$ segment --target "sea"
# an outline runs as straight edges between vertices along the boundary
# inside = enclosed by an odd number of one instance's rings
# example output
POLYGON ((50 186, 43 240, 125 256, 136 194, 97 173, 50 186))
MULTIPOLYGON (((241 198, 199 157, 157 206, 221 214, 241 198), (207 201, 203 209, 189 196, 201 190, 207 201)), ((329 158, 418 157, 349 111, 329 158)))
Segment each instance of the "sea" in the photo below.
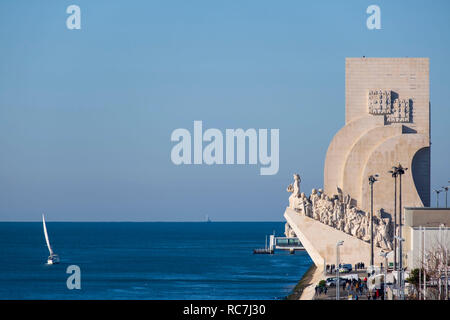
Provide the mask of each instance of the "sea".
POLYGON ((130 300, 155 299, 174 300, 197 299, 201 300, 284 299, 292 290, 313 262, 305 251, 298 251, 294 254, 278 250, 274 255, 253 254, 253 249, 265 247, 265 236, 274 233, 282 237, 284 230, 284 222, 90 222, 46 222, 52 249, 60 256, 61 264, 47 265, 48 252, 41 222, 0 222, 0 299, 121 299, 130 300), (80 289, 68 289, 67 279, 72 276, 70 283, 74 283, 72 272, 67 270, 70 265, 78 265, 80 272, 80 289))

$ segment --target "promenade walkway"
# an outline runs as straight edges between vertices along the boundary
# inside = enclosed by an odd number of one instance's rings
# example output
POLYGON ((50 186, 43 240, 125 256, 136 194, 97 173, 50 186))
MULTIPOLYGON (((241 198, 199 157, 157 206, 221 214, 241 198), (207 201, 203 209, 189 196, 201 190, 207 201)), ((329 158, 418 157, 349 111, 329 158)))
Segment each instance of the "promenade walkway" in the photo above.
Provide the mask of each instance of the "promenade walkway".
MULTIPOLYGON (((355 295, 357 295, 359 300, 368 300, 369 291, 365 288, 362 293, 355 289, 351 290, 343 289, 342 285, 339 286, 340 300, 355 300, 355 295), (348 297, 351 296, 351 298, 348 297)), ((322 292, 321 294, 315 294, 314 292, 312 299, 317 300, 336 300, 336 286, 327 287, 327 293, 322 292)), ((357 272, 353 272, 346 274, 341 274, 342 276, 357 275, 362 281, 367 275, 367 270, 358 270, 357 272)), ((335 274, 327 274, 324 279, 331 277, 335 277, 335 274)), ((319 285, 317 283, 313 286, 315 289, 315 285, 319 285)), ((373 298, 371 292, 371 301, 373 298)), ((381 295, 378 299, 382 299, 381 295)), ((382 294, 380 291, 380 295, 382 294)))

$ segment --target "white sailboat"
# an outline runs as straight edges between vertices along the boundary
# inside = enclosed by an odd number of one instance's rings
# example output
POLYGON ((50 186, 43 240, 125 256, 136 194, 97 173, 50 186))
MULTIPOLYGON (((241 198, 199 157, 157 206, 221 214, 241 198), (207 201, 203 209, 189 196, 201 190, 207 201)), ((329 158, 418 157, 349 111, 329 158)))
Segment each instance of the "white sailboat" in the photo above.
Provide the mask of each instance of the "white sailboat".
POLYGON ((50 264, 55 264, 59 263, 60 260, 58 255, 54 253, 52 249, 50 244, 46 226, 44 214, 42 215, 43 223, 43 227, 46 243, 49 250, 50 256, 48 257, 47 264, 52 265, 50 264))

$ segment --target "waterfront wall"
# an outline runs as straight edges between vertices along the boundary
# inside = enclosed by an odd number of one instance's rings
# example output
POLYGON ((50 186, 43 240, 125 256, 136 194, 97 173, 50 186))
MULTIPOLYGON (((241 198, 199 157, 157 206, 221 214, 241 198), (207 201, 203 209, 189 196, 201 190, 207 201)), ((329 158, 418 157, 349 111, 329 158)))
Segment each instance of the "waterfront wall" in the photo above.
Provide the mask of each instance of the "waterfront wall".
MULTIPOLYGON (((316 266, 320 269, 327 264, 336 264, 336 242, 343 240, 345 244, 340 247, 340 262, 354 264, 360 262, 364 262, 367 267, 370 263, 370 244, 348 234, 324 224, 314 219, 308 217, 287 207, 284 216, 287 222, 294 231, 316 266)), ((381 248, 374 247, 374 260, 376 265, 384 264, 384 259, 380 256, 381 248)))

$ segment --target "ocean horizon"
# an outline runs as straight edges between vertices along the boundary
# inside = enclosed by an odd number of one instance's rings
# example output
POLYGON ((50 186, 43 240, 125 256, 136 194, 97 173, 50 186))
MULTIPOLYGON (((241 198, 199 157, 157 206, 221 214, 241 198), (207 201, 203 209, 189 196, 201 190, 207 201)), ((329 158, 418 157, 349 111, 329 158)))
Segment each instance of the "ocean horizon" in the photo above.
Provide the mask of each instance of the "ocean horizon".
POLYGON ((0 299, 151 299, 177 300, 197 299, 201 300, 282 299, 289 294, 313 262, 305 251, 298 251, 293 255, 280 251, 273 255, 253 255, 253 249, 264 247, 266 235, 272 234, 283 235, 285 222, 132 222, 46 222, 52 248, 61 258, 60 264, 47 265, 48 250, 46 246, 41 222, 0 222, 1 259, 0 270, 0 299), (65 272, 69 265, 78 265, 81 271, 81 290, 69 290, 65 284, 69 275, 65 272))

